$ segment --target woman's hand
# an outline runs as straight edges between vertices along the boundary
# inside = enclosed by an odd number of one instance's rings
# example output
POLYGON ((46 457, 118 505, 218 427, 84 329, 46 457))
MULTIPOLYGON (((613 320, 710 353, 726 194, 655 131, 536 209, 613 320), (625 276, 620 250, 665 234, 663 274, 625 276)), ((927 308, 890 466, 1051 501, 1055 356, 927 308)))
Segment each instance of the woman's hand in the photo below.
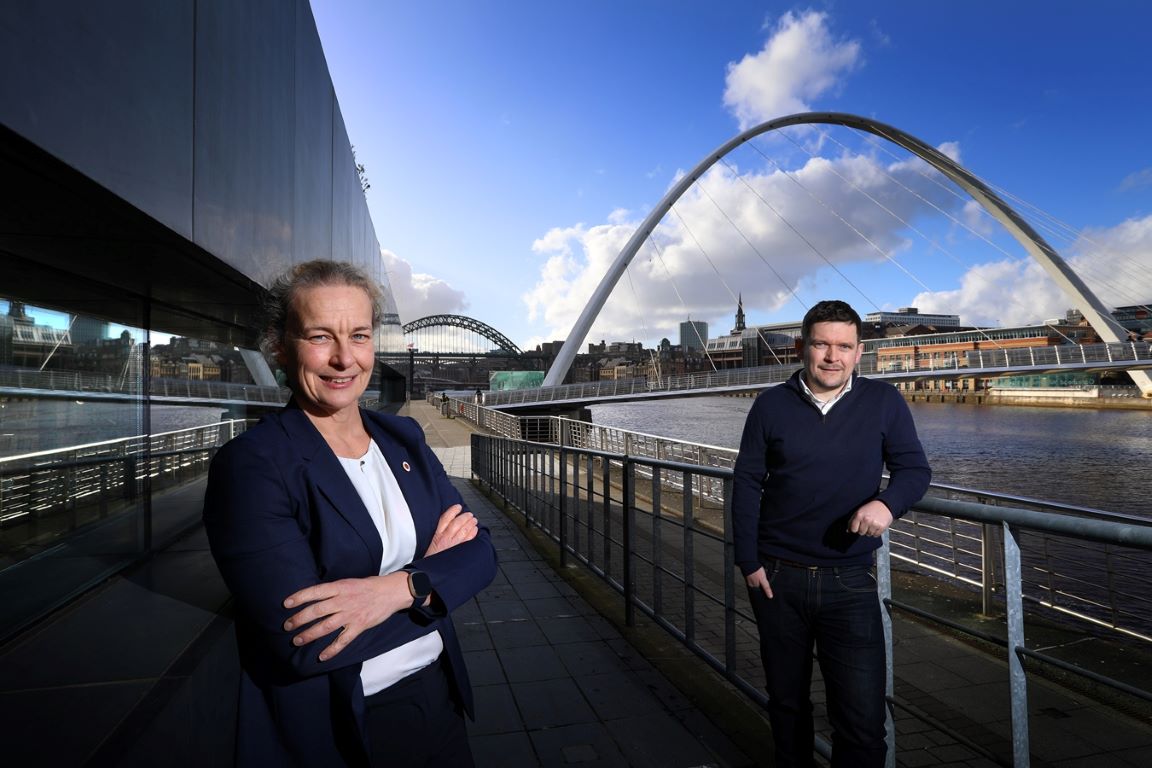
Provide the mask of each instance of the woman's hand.
POLYGON ((308 627, 293 637, 293 645, 302 646, 341 629, 338 637, 319 654, 320 661, 327 661, 340 652, 362 632, 381 623, 399 611, 410 607, 412 600, 405 571, 398 571, 382 576, 343 579, 306 588, 291 595, 284 600, 284 607, 290 609, 305 606, 286 621, 283 628, 287 631, 308 627))
POLYGON ((436 529, 429 546, 424 556, 426 557, 448 549, 458 544, 471 540, 478 534, 478 522, 472 512, 464 512, 461 504, 454 504, 445 510, 439 518, 436 529))

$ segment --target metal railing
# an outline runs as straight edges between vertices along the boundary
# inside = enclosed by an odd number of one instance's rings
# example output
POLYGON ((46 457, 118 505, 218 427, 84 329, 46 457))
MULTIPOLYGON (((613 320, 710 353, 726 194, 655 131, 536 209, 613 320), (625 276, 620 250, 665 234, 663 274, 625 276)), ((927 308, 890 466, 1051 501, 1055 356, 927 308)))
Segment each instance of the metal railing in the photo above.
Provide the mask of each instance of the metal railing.
MULTIPOLYGON (((38 391, 49 392, 78 392, 114 395, 141 395, 143 383, 138 377, 68 371, 41 370, 11 366, 0 366, 0 388, 25 393, 38 391)), ((151 377, 148 382, 150 396, 155 399, 180 398, 208 401, 246 402, 264 404, 281 404, 287 401, 290 394, 288 388, 205 380, 151 377)))
POLYGON ((0 526, 6 527, 34 518, 41 522, 39 534, 43 539, 45 527, 51 529, 54 535, 63 535, 78 525, 71 513, 82 507, 90 509, 95 520, 104 516, 121 501, 136 499, 141 480, 148 477, 154 490, 196 478, 206 472, 213 450, 245 429, 246 420, 234 420, 164 433, 135 436, 53 450, 11 456, 0 458, 0 526))
POLYGON ((1129 342, 1124 343, 1090 344, 1067 344, 1038 347, 976 350, 965 352, 965 367, 976 368, 1060 367, 1073 365, 1102 364, 1139 361, 1152 359, 1152 345, 1148 342, 1129 342))
MULTIPOLYGON (((472 437, 472 474, 558 544, 561 561, 575 558, 623 594, 626 621, 632 622, 638 609, 690 648, 754 700, 764 703, 756 630, 744 587, 735 574, 730 513, 731 470, 601 449, 477 434, 472 437), (719 498, 699 490, 719 485, 723 490, 719 498)), ((1004 612, 1004 638, 976 635, 1003 646, 1009 668, 1014 766, 1029 766, 1027 690, 1024 659, 1037 660, 1144 701, 1152 701, 1152 694, 1026 646, 1023 617, 1040 613, 1139 643, 1152 642, 1152 579, 1146 566, 1152 546, 1152 521, 1007 496, 993 497, 952 487, 934 486, 932 493, 893 526, 877 559, 881 596, 890 610, 903 610, 961 631, 970 631, 892 597, 892 564, 922 574, 942 576, 982 591, 985 609, 1004 612)), ((904 706, 894 693, 889 664, 889 697, 894 708, 904 706)))
MULTIPOLYGON (((207 425, 148 435, 138 435, 57 449, 0 457, 0 528, 30 517, 48 518, 84 506, 96 506, 103 510, 120 500, 135 498, 140 481, 147 476, 155 489, 192 480, 206 473, 214 450, 245 430, 251 419, 221 420, 207 425)), ((201 384, 211 386, 201 391, 237 386, 211 382, 171 381, 191 391, 201 384)), ((380 403, 377 397, 365 397, 360 400, 361 407, 374 408, 380 403)), ((288 390, 254 387, 268 395, 288 390)), ((63 379, 57 379, 56 384, 68 384, 63 379)))
MULTIPOLYGON (((930 352, 923 352, 909 360, 886 360, 878 367, 875 351, 865 353, 857 367, 859 374, 878 378, 920 375, 994 376, 998 369, 1011 370, 1077 368, 1137 363, 1139 367, 1152 367, 1152 344, 1145 342, 1116 343, 979 350, 933 357, 930 352)), ((577 402, 624 397, 711 389, 720 391, 758 388, 784 382, 800 365, 791 364, 702 372, 664 377, 657 382, 646 378, 599 381, 540 388, 487 392, 484 397, 484 406, 501 406, 537 403, 577 402)))

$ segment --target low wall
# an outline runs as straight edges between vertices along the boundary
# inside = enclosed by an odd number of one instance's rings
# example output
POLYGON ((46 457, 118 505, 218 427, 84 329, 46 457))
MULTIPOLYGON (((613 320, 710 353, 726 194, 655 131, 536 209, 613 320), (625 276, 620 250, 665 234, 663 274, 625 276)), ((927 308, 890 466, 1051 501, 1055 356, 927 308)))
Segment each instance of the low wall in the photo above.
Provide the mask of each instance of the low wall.
POLYGON ((1135 387, 1101 387, 1093 386, 1081 388, 1059 388, 1051 387, 996 389, 980 392, 904 391, 905 398, 911 402, 936 402, 1051 407, 1069 407, 1105 409, 1152 410, 1152 399, 1143 398, 1135 387))

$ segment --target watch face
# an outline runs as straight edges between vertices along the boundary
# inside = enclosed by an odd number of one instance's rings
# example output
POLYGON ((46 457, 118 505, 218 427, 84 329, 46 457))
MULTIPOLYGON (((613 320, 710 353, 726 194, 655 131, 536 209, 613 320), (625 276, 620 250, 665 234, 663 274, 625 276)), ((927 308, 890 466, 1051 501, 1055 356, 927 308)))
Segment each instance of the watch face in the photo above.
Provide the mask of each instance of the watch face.
POLYGON ((416 598, 422 598, 426 597, 431 593, 432 589, 431 581, 427 574, 419 571, 411 571, 409 574, 409 584, 412 595, 416 598))

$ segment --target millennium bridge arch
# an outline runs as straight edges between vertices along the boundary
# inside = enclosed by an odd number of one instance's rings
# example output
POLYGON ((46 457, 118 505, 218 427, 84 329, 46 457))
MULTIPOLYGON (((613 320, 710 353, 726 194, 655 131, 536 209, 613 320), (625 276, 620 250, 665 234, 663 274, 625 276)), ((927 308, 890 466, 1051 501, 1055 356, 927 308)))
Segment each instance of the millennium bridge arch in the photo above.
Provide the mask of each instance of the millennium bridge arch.
MULTIPOLYGON (((755 137, 781 128, 803 124, 841 125, 865 131, 900 146, 924 160, 961 187, 1002 225, 1048 273, 1071 299, 1103 340, 1116 343, 1126 340, 1127 332, 1117 323, 1103 304, 1048 243, 1013 209, 973 174, 928 144, 896 128, 868 118, 845 113, 815 112, 796 114, 765 122, 739 134, 712 152, 672 187, 639 226, 611 266, 577 321, 545 377, 544 386, 560 385, 567 374, 579 346, 590 331, 592 324, 628 265, 657 225, 685 192, 711 167, 730 152, 755 137)), ((1146 371, 1129 371, 1130 375, 1145 397, 1152 398, 1152 379, 1146 371)))
POLYGON ((451 314, 439 314, 422 318, 403 325, 403 332, 406 334, 423 329, 441 327, 454 327, 463 329, 480 335, 497 345, 499 349, 518 356, 523 354, 516 344, 499 331, 483 322, 466 316, 451 314))

